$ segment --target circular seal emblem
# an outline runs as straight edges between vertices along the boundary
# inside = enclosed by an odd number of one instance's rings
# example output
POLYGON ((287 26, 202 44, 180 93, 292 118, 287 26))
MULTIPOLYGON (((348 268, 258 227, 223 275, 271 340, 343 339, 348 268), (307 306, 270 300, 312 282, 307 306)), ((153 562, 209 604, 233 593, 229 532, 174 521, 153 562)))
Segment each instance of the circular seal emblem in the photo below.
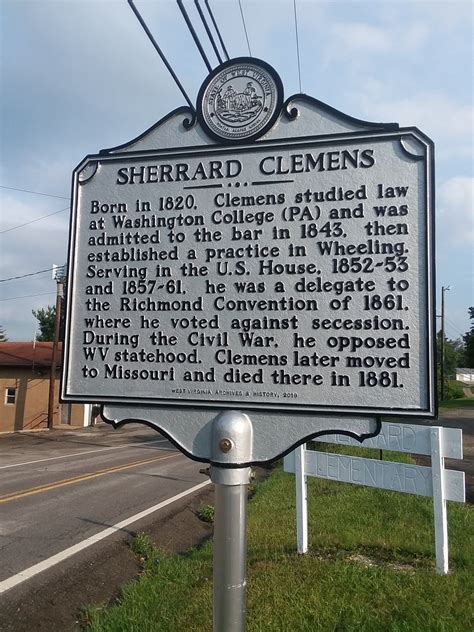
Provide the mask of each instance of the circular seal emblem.
POLYGON ((258 59, 241 57, 233 59, 217 67, 206 79, 199 92, 197 102, 197 113, 200 124, 211 137, 217 140, 237 143, 256 139, 266 133, 274 124, 279 115, 283 102, 283 87, 280 77, 270 65, 258 59))

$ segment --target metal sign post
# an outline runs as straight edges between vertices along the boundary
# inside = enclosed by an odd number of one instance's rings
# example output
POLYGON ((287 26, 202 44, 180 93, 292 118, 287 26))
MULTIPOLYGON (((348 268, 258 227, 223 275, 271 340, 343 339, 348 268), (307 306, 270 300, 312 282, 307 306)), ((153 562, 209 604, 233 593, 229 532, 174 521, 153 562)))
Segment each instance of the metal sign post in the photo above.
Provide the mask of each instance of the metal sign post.
POLYGON ((74 171, 62 401, 102 403, 102 416, 116 426, 133 421, 148 424, 163 433, 190 458, 211 464, 211 477, 216 485, 215 559, 215 630, 243 631, 245 604, 245 507, 250 465, 275 460, 314 436, 341 433, 358 440, 378 434, 381 415, 435 417, 436 409, 434 369, 433 144, 419 129, 358 120, 303 94, 284 100, 282 82, 272 67, 256 58, 237 58, 222 64, 208 75, 200 90, 196 108, 179 108, 131 142, 86 157, 74 171))
POLYGON ((213 577, 214 602, 214 632, 242 632, 245 628, 246 594, 246 560, 247 546, 246 542, 247 514, 247 494, 250 472, 250 468, 237 469, 239 468, 226 469, 211 465, 211 480, 216 484, 215 491, 214 555, 213 577))
POLYGON ((213 428, 213 449, 220 464, 211 464, 210 473, 211 479, 215 484, 214 560, 214 632, 242 632, 245 628, 246 580, 246 562, 247 494, 251 471, 249 467, 225 467, 223 461, 227 456, 231 464, 234 459, 250 460, 252 441, 252 425, 248 416, 237 411, 229 411, 221 414, 215 421, 213 428))

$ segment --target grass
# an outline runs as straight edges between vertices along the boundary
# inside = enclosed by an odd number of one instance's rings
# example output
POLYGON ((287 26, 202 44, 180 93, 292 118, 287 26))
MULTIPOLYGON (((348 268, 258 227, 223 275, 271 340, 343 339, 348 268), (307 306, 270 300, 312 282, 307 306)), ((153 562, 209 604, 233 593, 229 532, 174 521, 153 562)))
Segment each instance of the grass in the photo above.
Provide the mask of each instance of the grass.
POLYGON ((197 517, 204 522, 211 523, 211 525, 214 521, 215 510, 213 505, 209 504, 199 508, 196 512, 197 517))
POLYGON ((453 409, 457 408, 466 409, 470 409, 474 408, 474 398, 458 398, 460 399, 445 400, 440 402, 439 405, 440 409, 453 409))
MULTIPOLYGON (((433 517, 432 502, 425 498, 311 478, 308 482, 310 553, 302 557, 296 554, 294 477, 277 468, 267 480, 258 486, 249 508, 248 547, 247 632, 307 632, 320 631, 361 632, 464 632, 474 629, 474 516, 471 508, 457 503, 448 504, 451 575, 439 577, 435 571, 433 517)), ((135 549, 145 560, 145 573, 140 579, 125 586, 118 604, 109 608, 87 608, 88 629, 94 632, 206 632, 212 629, 212 543, 208 542, 198 549, 181 556, 168 557, 156 550, 146 538, 141 536, 135 549)), ((406 460, 407 456, 384 452, 386 460, 406 460)), ((318 449, 342 451, 339 447, 319 444, 318 449)), ((349 448, 343 447, 345 453, 355 453, 349 448)))

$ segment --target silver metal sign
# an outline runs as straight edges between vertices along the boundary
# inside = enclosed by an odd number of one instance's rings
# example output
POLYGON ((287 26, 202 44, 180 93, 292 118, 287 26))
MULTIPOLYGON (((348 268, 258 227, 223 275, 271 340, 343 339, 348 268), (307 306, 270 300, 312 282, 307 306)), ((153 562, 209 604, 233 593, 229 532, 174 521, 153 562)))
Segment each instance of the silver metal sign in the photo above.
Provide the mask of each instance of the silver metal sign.
POLYGON ((425 188, 428 171, 405 150, 401 133, 350 138, 261 143, 247 150, 206 149, 131 157, 121 155, 91 158, 99 163, 96 173, 84 183, 79 179, 91 160, 76 174, 77 220, 71 297, 70 364, 66 396, 100 397, 103 401, 205 403, 220 407, 241 403, 247 408, 381 412, 425 412, 429 410, 427 293, 428 285, 426 252, 428 235, 425 188), (125 387, 133 381, 133 392, 125 387))
MULTIPOLYGON (((366 420, 353 434, 373 432, 374 415, 435 416, 433 333, 433 145, 418 129, 358 121, 302 94, 291 98, 281 107, 278 80, 269 88, 273 74, 265 66, 260 73, 242 61, 236 70, 228 66, 212 74, 201 89, 198 122, 182 107, 131 143, 87 157, 74 172, 68 291, 68 312, 62 399, 103 402, 113 419, 140 418, 161 428, 197 458, 208 458, 205 450, 193 451, 197 430, 175 434, 171 423, 162 426, 158 407, 226 410, 234 409, 277 416, 282 424, 298 414, 300 427, 293 436, 292 445, 321 430, 352 432, 346 424, 328 423, 328 415, 364 416, 366 420), (272 113, 265 119, 264 110, 279 102, 276 124, 272 113), (260 135, 258 142, 245 140, 260 135)), ((289 438, 271 449, 272 457, 259 454, 258 460, 269 459, 290 448, 289 438)))

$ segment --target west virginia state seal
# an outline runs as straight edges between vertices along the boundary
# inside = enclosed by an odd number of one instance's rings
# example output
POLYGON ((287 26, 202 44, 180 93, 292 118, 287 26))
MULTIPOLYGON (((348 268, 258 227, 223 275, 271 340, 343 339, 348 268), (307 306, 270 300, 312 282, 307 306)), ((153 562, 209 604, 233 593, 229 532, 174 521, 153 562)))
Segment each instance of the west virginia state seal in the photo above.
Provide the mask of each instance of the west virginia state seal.
POLYGON ((280 113, 283 102, 283 87, 280 77, 270 65, 257 58, 234 58, 217 67, 206 79, 199 92, 197 102, 197 113, 200 124, 211 137, 222 142, 241 143, 256 139, 266 133, 274 124, 280 113))

